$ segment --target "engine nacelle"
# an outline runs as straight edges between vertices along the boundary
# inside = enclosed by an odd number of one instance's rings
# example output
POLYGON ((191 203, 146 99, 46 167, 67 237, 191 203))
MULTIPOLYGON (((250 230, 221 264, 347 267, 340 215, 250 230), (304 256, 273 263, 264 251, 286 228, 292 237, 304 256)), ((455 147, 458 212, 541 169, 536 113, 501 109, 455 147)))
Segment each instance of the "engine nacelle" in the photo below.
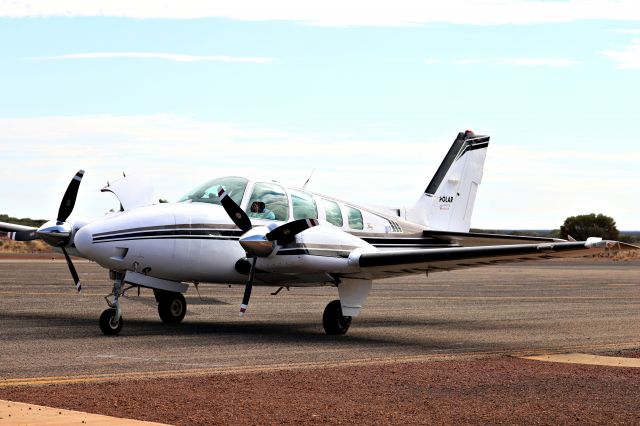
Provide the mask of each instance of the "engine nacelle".
POLYGON ((363 240, 345 232, 330 224, 322 224, 296 235, 294 242, 278 248, 269 258, 258 258, 257 263, 257 268, 265 271, 283 273, 312 273, 316 272, 329 273, 351 273, 359 271, 358 259, 360 253, 378 251, 375 247, 363 240))

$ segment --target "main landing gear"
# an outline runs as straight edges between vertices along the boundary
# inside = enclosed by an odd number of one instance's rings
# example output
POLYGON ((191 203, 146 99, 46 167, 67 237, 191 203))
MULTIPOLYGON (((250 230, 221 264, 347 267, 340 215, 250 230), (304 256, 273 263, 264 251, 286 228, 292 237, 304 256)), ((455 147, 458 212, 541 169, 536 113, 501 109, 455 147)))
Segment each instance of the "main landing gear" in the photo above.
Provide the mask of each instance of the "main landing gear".
POLYGON ((342 335, 346 333, 350 326, 352 321, 352 316, 343 316, 340 300, 334 300, 327 305, 323 314, 323 325, 325 332, 329 335, 342 335))
POLYGON ((158 303, 158 312, 161 320, 167 324, 173 324, 181 322, 185 317, 187 308, 187 304, 184 296, 180 293, 154 289, 154 294, 158 303))

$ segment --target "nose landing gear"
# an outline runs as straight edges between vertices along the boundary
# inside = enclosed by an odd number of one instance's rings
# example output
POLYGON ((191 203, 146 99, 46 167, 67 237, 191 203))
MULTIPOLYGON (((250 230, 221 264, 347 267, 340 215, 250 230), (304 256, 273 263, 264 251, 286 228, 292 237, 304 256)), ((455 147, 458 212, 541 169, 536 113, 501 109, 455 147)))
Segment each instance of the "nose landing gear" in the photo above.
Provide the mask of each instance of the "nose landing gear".
POLYGON ((122 273, 114 272, 113 275, 114 281, 112 293, 113 297, 113 302, 109 301, 109 296, 104 297, 109 307, 100 315, 100 328, 104 335, 117 335, 121 331, 123 324, 119 299, 122 294, 122 287, 124 276, 122 273))
POLYGON ((117 309, 111 308, 104 310, 100 317, 100 328, 104 335, 117 335, 121 330, 123 326, 123 320, 121 315, 119 319, 116 318, 117 309))

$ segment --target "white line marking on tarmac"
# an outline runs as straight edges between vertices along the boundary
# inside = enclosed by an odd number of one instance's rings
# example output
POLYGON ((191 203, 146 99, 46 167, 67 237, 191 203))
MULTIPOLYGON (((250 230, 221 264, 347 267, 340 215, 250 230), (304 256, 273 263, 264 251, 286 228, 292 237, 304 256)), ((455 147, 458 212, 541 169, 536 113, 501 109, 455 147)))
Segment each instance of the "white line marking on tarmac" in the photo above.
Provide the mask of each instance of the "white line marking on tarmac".
POLYGON ((619 367, 634 368, 640 368, 640 358, 630 358, 594 355, 577 353, 571 353, 567 354, 552 354, 521 357, 524 359, 551 362, 590 365, 619 367))

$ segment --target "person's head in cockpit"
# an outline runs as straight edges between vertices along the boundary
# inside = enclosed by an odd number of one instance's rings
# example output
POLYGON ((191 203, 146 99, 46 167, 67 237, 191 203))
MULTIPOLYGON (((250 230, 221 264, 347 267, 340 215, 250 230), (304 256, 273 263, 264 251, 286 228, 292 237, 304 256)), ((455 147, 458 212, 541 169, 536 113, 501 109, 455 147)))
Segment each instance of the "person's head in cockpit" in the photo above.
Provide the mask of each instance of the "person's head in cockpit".
POLYGON ((251 204, 249 216, 257 218, 271 219, 275 219, 275 215, 273 212, 266 208, 265 203, 260 201, 255 201, 251 204))
POLYGON ((261 213, 263 212, 265 208, 265 204, 263 202, 259 201, 254 201, 251 206, 251 212, 254 213, 261 213))

